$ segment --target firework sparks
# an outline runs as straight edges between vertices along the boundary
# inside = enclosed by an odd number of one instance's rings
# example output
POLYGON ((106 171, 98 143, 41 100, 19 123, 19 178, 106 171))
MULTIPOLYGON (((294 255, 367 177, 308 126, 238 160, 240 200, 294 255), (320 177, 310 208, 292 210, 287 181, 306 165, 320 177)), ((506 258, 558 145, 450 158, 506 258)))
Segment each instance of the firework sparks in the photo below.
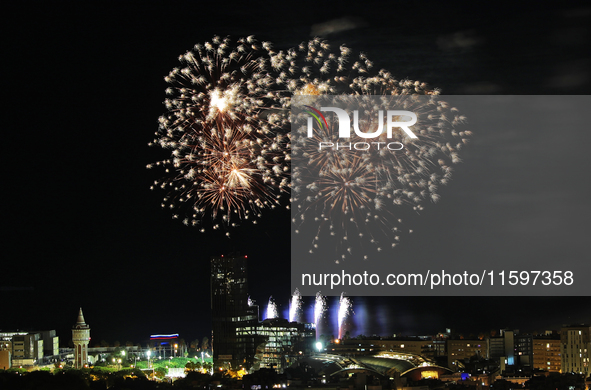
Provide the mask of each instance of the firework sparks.
POLYGON ((337 253, 337 263, 351 256, 367 259, 368 244, 377 252, 395 247, 403 235, 413 232, 402 224, 403 207, 409 207, 415 213, 422 211, 426 202, 439 201, 438 187, 447 184, 451 177, 452 169, 451 165, 460 161, 459 152, 472 133, 462 128, 466 118, 440 99, 438 90, 429 90, 425 83, 407 80, 396 80, 384 69, 372 75, 372 63, 362 54, 357 61, 349 61, 350 49, 341 46, 339 53, 333 54, 325 42, 317 39, 301 45, 294 55, 301 53, 307 66, 302 67, 302 74, 288 86, 295 95, 292 104, 292 221, 296 225, 295 232, 316 230, 309 252, 314 253, 321 246, 334 245, 337 253), (326 115, 326 119, 310 138, 306 124, 310 106, 343 106, 358 108, 357 124, 359 132, 377 134, 370 140, 354 132, 349 138, 339 138, 339 123, 335 115, 326 115), (412 127, 417 139, 402 131, 389 134, 383 131, 384 118, 377 115, 380 110, 391 109, 401 107, 416 114, 419 122, 412 127), (382 148, 355 149, 337 148, 321 149, 318 145, 369 145, 369 141, 382 144, 382 148), (386 144, 395 145, 394 150, 387 149, 386 144))
POLYGON ((338 313, 337 325, 338 323, 338 339, 342 339, 345 321, 352 313, 352 304, 351 300, 342 293, 339 300, 338 313))
POLYGON ((279 317, 276 302, 272 299, 274 298, 270 297, 268 303, 266 311, 266 319, 274 319, 279 317))
POLYGON ((323 297, 319 291, 316 295, 314 305, 314 324, 316 331, 316 337, 318 340, 319 334, 320 336, 319 329, 320 323, 327 309, 326 304, 326 300, 324 296, 323 297))
POLYGON ((291 298, 289 310, 289 321, 292 322, 296 322, 298 321, 302 306, 302 297, 298 289, 296 288, 291 298))
MULTIPOLYGON (((214 229, 232 227, 247 221, 256 223, 263 210, 279 206, 283 195, 292 187, 291 201, 298 206, 293 220, 297 231, 310 222, 317 229, 310 251, 314 252, 322 241, 335 242, 341 260, 354 254, 352 239, 371 243, 378 251, 396 246, 402 236, 413 231, 403 227, 399 206, 410 206, 415 213, 421 211, 427 201, 439 201, 438 187, 447 184, 451 176, 451 165, 460 161, 459 151, 472 134, 459 128, 465 119, 437 97, 439 91, 430 89, 422 82, 396 79, 386 70, 373 71, 373 64, 363 53, 354 59, 349 48, 342 46, 334 53, 324 40, 315 39, 285 51, 274 51, 268 42, 260 43, 250 36, 233 42, 227 38, 214 37, 211 43, 200 45, 180 57, 182 67, 173 69, 165 79, 170 85, 165 102, 168 112, 159 118, 160 126, 153 144, 171 151, 171 158, 148 165, 166 168, 166 176, 151 187, 167 191, 161 206, 173 210, 173 218, 179 218, 187 225, 199 226, 202 233, 210 223, 214 229), (404 151, 392 153, 385 149, 360 153, 340 150, 319 154, 318 142, 335 142, 334 122, 329 115, 328 127, 308 138, 297 124, 301 114, 288 112, 292 106, 313 104, 318 98, 328 95, 363 97, 378 95, 389 98, 378 103, 366 101, 367 108, 359 122, 363 132, 373 132, 377 123, 366 118, 378 108, 407 99, 401 104, 419 115, 419 124, 413 128, 418 133, 418 140, 410 140, 402 134, 393 140, 404 144, 404 151), (287 129, 292 120, 296 123, 290 135, 287 129), (292 158, 296 161, 289 177, 292 158)), ((357 134, 349 142, 364 141, 357 134)), ((377 137, 378 142, 386 141, 383 134, 377 137)))
POLYGON ((183 223, 194 226, 201 225, 201 231, 205 231, 204 216, 210 218, 214 229, 231 226, 246 220, 256 221, 263 209, 273 208, 280 204, 279 198, 288 188, 289 157, 288 136, 284 130, 289 118, 284 114, 288 103, 281 93, 274 92, 276 83, 274 71, 278 66, 276 56, 268 43, 259 44, 253 37, 239 39, 235 44, 228 38, 214 37, 211 43, 200 44, 179 58, 183 67, 173 69, 164 80, 171 85, 166 91, 169 96, 164 102, 168 112, 159 118, 160 127, 152 144, 171 150, 171 158, 148 165, 148 169, 159 165, 165 167, 167 176, 155 182, 152 188, 159 187, 170 192, 161 205, 173 210, 173 218, 183 218, 183 223))

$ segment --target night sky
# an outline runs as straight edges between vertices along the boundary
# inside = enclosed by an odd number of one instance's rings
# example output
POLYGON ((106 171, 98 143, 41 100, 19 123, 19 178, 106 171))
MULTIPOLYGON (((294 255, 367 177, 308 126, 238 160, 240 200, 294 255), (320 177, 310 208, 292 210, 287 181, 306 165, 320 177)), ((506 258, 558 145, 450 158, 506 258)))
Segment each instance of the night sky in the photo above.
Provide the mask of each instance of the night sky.
MULTIPOLYGON (((289 210, 266 212, 260 226, 233 231, 231 240, 220 234, 203 234, 172 219, 169 211, 159 208, 164 193, 148 189, 160 173, 145 169, 147 164, 166 157, 160 149, 147 147, 157 129, 157 119, 164 111, 164 76, 178 64, 177 57, 197 43, 212 39, 212 35, 255 36, 262 41, 271 40, 277 48, 288 48, 308 39, 314 25, 347 16, 355 28, 325 36, 336 47, 343 43, 364 52, 378 65, 399 76, 426 81, 448 94, 587 94, 591 86, 590 7, 562 1, 553 7, 496 2, 478 6, 473 2, 444 4, 434 1, 378 1, 342 3, 337 7, 320 2, 271 3, 231 2, 86 2, 32 3, 4 6, 2 57, 3 125, 2 150, 2 266, 0 288, 0 329, 56 329, 64 345, 70 339, 78 308, 82 306, 94 340, 141 342, 154 333, 179 333, 188 340, 210 336, 209 257, 235 251, 249 256, 251 297, 263 305, 271 294, 285 311, 289 297, 290 243, 289 210)), ((354 298, 356 316, 351 333, 412 334, 436 333, 448 327, 477 332, 502 327, 536 330, 556 328, 565 323, 591 322, 591 303, 588 297, 553 298, 399 297, 354 298)), ((572 165, 584 178, 589 166, 572 165)))

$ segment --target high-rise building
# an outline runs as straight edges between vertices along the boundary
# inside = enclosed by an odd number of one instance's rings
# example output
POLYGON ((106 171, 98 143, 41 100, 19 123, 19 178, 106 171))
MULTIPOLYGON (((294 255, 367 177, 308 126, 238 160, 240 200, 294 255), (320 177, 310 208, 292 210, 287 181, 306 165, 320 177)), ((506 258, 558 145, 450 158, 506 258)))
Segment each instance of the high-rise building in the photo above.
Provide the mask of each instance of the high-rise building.
POLYGON ((311 340, 315 333, 309 324, 298 323, 279 318, 269 318, 264 321, 259 321, 259 308, 250 301, 248 293, 247 256, 227 256, 211 257, 211 298, 212 320, 212 347, 215 366, 225 366, 233 369, 244 368, 248 370, 264 367, 273 368, 280 372, 294 361, 293 356, 296 346, 299 351, 304 348, 305 340, 311 340))
POLYGON ((591 348, 591 326, 587 325, 574 325, 570 326, 566 326, 561 329, 561 373, 577 373, 589 376, 591 372, 590 368, 591 348))
POLYGON ((83 314, 82 309, 80 308, 76 324, 72 327, 72 340, 75 348, 74 355, 74 368, 83 368, 88 361, 88 346, 90 338, 90 327, 85 322, 83 314))
POLYGON ((222 256, 211 258, 211 299, 212 321, 212 346, 215 365, 229 365, 234 369, 244 365, 249 366, 253 362, 258 342, 256 336, 248 335, 237 336, 236 328, 258 324, 258 307, 249 304, 247 269, 247 256, 222 256))

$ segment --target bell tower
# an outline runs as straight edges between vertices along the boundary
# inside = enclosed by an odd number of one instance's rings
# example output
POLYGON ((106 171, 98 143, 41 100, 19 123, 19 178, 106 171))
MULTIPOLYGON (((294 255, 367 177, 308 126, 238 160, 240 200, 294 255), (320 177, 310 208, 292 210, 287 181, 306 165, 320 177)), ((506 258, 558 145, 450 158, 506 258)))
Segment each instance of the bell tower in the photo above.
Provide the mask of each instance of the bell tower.
POLYGON ((90 327, 85 322, 82 310, 82 308, 80 308, 76 324, 72 327, 72 339, 74 346, 75 350, 74 357, 74 368, 83 368, 88 361, 88 346, 90 338, 90 327))

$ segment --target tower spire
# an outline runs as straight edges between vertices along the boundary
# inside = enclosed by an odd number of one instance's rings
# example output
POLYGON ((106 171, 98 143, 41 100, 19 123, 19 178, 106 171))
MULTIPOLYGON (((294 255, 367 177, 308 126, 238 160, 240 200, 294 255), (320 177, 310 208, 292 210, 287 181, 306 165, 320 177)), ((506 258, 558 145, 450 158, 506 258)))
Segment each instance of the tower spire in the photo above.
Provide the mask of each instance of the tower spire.
POLYGON ((76 325, 83 326, 85 326, 86 325, 83 314, 82 308, 80 307, 78 316, 77 320, 76 325))

